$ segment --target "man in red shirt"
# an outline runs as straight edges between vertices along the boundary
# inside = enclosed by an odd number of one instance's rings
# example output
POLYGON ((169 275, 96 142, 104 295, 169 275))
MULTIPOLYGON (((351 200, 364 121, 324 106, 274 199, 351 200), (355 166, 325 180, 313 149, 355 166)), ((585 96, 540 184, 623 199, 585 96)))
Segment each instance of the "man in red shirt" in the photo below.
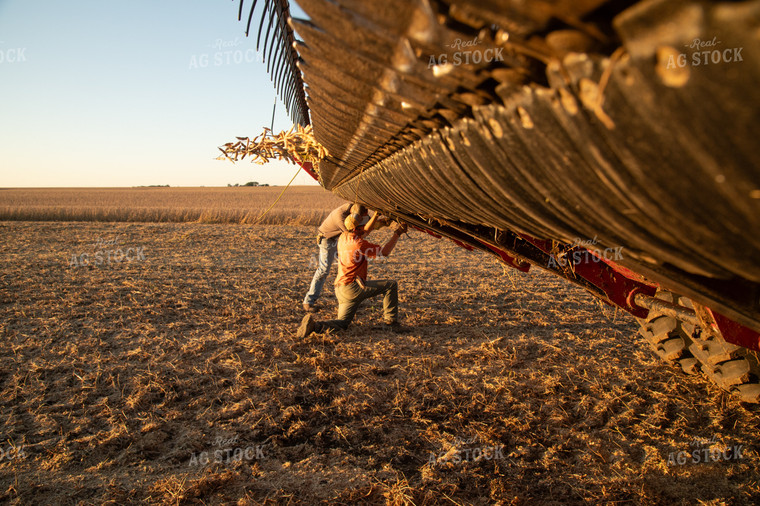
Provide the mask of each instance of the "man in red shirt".
POLYGON ((316 303, 320 296, 324 284, 334 260, 337 256, 337 244, 340 234, 346 231, 344 224, 345 218, 350 214, 354 213, 362 215, 367 215, 366 207, 357 204, 346 203, 333 210, 322 223, 318 230, 317 243, 319 247, 319 254, 317 268, 312 280, 308 291, 303 301, 303 309, 308 312, 317 312, 318 308, 316 303))
POLYGON ((384 323, 394 330, 398 329, 398 283, 394 280, 367 280, 368 258, 387 257, 392 252, 399 238, 406 230, 406 225, 396 224, 393 235, 383 247, 363 239, 367 232, 373 228, 378 216, 377 212, 366 225, 362 225, 362 216, 355 214, 349 215, 344 222, 347 232, 343 232, 338 241, 338 275, 335 282, 335 292, 339 303, 337 320, 317 322, 311 312, 305 316, 297 332, 299 339, 313 332, 319 332, 331 329, 342 330, 348 327, 362 301, 383 294, 384 323))

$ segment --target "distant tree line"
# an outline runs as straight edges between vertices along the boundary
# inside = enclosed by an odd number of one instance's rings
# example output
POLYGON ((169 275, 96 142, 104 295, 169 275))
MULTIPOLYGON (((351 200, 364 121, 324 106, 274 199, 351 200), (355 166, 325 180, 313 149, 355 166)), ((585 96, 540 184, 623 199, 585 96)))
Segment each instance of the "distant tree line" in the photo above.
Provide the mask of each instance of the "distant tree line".
POLYGON ((253 187, 257 187, 261 186, 263 187, 267 187, 270 185, 266 183, 262 184, 258 184, 260 183, 253 181, 255 182, 248 182, 242 185, 236 183, 235 185, 229 184, 226 186, 231 187, 237 187, 242 186, 253 187))

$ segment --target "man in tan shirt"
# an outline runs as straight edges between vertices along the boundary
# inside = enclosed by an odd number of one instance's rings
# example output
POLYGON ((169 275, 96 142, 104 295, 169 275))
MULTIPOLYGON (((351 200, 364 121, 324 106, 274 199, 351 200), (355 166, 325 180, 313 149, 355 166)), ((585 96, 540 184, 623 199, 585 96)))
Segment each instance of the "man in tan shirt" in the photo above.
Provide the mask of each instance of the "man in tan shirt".
POLYGON ((359 204, 346 203, 333 210, 322 223, 318 230, 317 243, 319 247, 319 254, 317 267, 308 291, 303 301, 303 307, 306 312, 318 312, 317 301, 321 294, 324 284, 337 253, 337 245, 340 234, 346 231, 344 224, 345 218, 350 214, 355 213, 369 219, 366 207, 359 204))
POLYGON ((377 214, 372 217, 366 225, 362 225, 362 217, 357 214, 350 214, 344 222, 347 231, 342 233, 338 241, 338 274, 335 284, 335 292, 339 303, 337 320, 317 322, 312 314, 306 314, 296 334, 300 339, 314 332, 319 332, 330 329, 342 330, 348 327, 362 301, 383 294, 384 323, 394 330, 399 329, 398 318, 398 283, 394 280, 367 280, 369 258, 386 257, 392 252, 399 238, 406 230, 406 225, 396 224, 393 235, 383 247, 363 239, 367 232, 373 229, 377 214))

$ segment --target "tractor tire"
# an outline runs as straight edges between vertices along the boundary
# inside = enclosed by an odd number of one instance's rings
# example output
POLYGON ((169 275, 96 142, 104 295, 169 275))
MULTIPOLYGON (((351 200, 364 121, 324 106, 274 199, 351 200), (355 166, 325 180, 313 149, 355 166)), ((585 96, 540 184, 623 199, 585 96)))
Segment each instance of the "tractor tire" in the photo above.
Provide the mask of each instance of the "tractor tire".
MULTIPOLYGON (((743 402, 760 403, 760 358, 757 353, 746 348, 726 342, 719 332, 707 332, 700 326, 678 320, 655 311, 651 311, 646 319, 638 319, 641 325, 640 334, 664 361, 679 365, 687 374, 695 374, 701 371, 708 379, 743 402)), ((692 301, 685 297, 679 297, 670 292, 659 290, 654 297, 694 309, 692 301)))
MULTIPOLYGON (((702 373, 717 385, 732 394, 743 402, 754 403, 760 403, 760 359, 758 353, 743 347, 729 343, 718 333, 712 332, 706 332, 702 327, 696 327, 691 334, 690 352, 700 363, 702 373)), ((695 307, 687 297, 680 297, 679 304, 691 308, 695 307)))
MULTIPOLYGON (((683 371, 688 374, 695 374, 699 372, 699 361, 689 352, 692 344, 689 330, 684 323, 673 317, 665 315, 655 311, 650 311, 646 319, 638 319, 641 326, 639 333, 651 346, 655 352, 665 361, 680 366, 683 371)), ((664 291, 658 291, 655 297, 669 302, 674 302, 674 294, 664 291)))

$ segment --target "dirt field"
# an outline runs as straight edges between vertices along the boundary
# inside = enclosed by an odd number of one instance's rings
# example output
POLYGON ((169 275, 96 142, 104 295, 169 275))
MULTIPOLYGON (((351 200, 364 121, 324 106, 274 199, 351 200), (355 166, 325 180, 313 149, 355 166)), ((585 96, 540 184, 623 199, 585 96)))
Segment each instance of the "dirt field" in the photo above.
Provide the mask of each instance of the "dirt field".
MULTIPOLYGON (((300 304, 313 272, 314 227, 181 224, 0 222, 1 420, 0 500, 13 504, 578 504, 756 504, 760 499, 757 434, 759 408, 742 405, 701 378, 686 376, 656 359, 637 336, 634 319, 599 305, 581 290, 541 272, 504 271, 494 259, 412 232, 385 263, 370 266, 371 276, 398 278, 406 333, 397 335, 380 328, 380 301, 365 306, 348 332, 296 339, 295 330, 301 318, 300 304)), ((335 298, 328 288, 320 318, 335 315, 335 298)))

